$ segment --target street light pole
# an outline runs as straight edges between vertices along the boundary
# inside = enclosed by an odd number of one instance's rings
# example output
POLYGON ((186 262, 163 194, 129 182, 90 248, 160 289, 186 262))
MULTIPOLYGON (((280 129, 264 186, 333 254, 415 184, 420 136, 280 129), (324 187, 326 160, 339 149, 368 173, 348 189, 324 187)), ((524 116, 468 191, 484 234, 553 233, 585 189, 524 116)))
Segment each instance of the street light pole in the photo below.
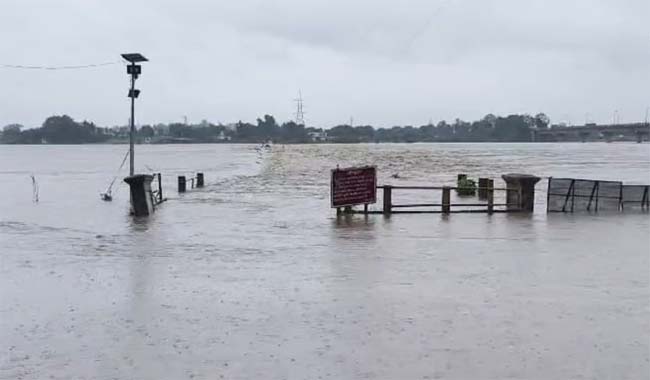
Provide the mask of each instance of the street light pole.
POLYGON ((122 54, 122 57, 130 63, 127 67, 127 72, 131 77, 131 84, 128 95, 131 99, 131 114, 130 121, 129 148, 130 164, 129 175, 133 176, 135 172, 134 147, 135 133, 135 99, 139 96, 140 90, 135 89, 135 81, 141 73, 141 66, 136 63, 149 61, 144 56, 138 53, 131 53, 127 54, 122 54))
MULTIPOLYGON (((130 146, 129 150, 130 164, 129 176, 134 176, 134 144, 135 124, 134 120, 135 108, 135 97, 130 95, 131 101, 131 105, 130 128, 130 135, 129 140, 130 146)), ((135 89, 135 74, 133 74, 135 71, 135 63, 131 63, 131 72, 132 70, 131 79, 131 83, 130 94, 133 94, 135 89)))

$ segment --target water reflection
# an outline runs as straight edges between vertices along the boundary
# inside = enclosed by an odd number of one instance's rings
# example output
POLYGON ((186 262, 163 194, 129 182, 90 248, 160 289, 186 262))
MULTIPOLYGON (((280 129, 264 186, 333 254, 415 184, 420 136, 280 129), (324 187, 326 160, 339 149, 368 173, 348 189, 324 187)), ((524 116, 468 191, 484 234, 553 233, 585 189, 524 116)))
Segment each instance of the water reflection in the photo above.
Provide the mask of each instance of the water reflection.
POLYGON ((154 223, 153 220, 155 218, 155 214, 150 217, 134 217, 131 215, 127 215, 125 221, 129 227, 129 231, 134 233, 138 233, 145 232, 149 230, 150 224, 154 223))
POLYGON ((335 229, 338 228, 362 228, 367 227, 375 223, 373 219, 377 216, 373 216, 362 214, 341 214, 332 219, 333 220, 335 229))

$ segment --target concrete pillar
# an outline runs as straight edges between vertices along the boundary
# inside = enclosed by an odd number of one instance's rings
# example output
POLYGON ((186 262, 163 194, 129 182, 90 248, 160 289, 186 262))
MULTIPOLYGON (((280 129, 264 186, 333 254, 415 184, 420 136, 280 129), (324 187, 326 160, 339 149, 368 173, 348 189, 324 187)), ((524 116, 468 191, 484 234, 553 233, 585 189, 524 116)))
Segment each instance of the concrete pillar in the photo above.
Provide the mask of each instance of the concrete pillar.
POLYGON ((535 192, 535 185, 542 178, 531 175, 512 173, 501 176, 506 183, 507 191, 506 201, 508 209, 518 209, 525 212, 534 212, 535 192))
POLYGON ((186 191, 186 180, 185 176, 178 176, 178 192, 181 193, 186 191))
POLYGON ((154 211, 154 205, 153 196, 151 188, 151 183, 153 179, 153 175, 139 174, 138 174, 124 178, 124 180, 130 187, 131 209, 134 216, 138 217, 151 215, 154 211))
POLYGON ((199 188, 203 187, 204 185, 204 174, 202 173, 197 173, 196 176, 196 187, 199 188))

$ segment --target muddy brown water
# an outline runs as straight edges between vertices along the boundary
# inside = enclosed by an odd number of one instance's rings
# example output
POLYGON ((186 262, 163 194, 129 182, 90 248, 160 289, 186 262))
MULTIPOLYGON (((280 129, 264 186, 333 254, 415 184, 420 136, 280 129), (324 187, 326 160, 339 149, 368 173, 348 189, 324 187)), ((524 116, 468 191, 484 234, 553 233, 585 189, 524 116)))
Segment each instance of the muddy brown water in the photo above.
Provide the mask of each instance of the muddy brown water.
MULTIPOLYGON (((138 171, 161 170, 168 200, 150 219, 135 220, 128 216, 128 188, 118 179, 113 202, 101 202, 99 195, 113 178, 127 146, 0 146, 0 379, 322 379, 612 379, 646 379, 650 370, 650 218, 647 213, 546 214, 544 208, 546 179, 538 184, 537 211, 531 215, 505 214, 404 215, 336 218, 329 206, 329 170, 337 166, 377 164, 381 184, 453 185, 457 173, 498 178, 507 172, 650 183, 650 145, 646 144, 446 144, 276 145, 261 154, 250 145, 191 145, 137 146, 138 171), (205 172, 206 188, 179 195, 176 191, 176 175, 205 172), (31 173, 39 185, 39 203, 32 202, 31 173)), ((422 194, 393 194, 394 200, 422 199, 422 194)))

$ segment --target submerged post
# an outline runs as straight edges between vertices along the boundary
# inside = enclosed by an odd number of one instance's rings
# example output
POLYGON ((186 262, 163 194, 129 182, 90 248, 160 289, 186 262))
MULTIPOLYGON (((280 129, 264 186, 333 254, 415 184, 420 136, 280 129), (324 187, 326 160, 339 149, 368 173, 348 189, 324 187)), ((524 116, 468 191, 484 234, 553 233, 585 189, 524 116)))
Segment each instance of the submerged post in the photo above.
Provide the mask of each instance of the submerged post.
POLYGON ((487 210, 488 214, 492 214, 494 209, 494 181, 491 179, 487 179, 486 190, 487 206, 487 210))
POLYGON ((449 214, 451 205, 450 204, 450 198, 451 188, 446 186, 442 188, 442 196, 441 205, 442 213, 445 214, 449 214))
POLYGON ((151 188, 151 183, 154 177, 151 175, 140 174, 127 177, 124 180, 130 187, 131 206, 133 215, 137 217, 143 216, 147 216, 153 213, 155 205, 151 188))
POLYGON ((157 173, 158 187, 159 202, 163 202, 163 194, 161 178, 161 173, 157 173))
POLYGON ((507 209, 511 210, 516 209, 526 212, 534 212, 535 194, 535 184, 540 181, 541 178, 536 176, 525 174, 512 173, 501 176, 506 183, 507 191, 506 199, 507 209))
POLYGON ((479 178, 478 181, 478 198, 481 199, 487 199, 488 187, 488 183, 489 179, 487 178, 479 178))
POLYGON ((196 187, 199 188, 203 187, 204 185, 204 174, 202 173, 197 173, 196 176, 196 187))
POLYGON ((181 193, 185 192, 186 190, 186 180, 185 176, 178 176, 178 192, 181 193))
POLYGON ((383 214, 388 215, 392 213, 392 186, 386 184, 383 188, 383 214))

